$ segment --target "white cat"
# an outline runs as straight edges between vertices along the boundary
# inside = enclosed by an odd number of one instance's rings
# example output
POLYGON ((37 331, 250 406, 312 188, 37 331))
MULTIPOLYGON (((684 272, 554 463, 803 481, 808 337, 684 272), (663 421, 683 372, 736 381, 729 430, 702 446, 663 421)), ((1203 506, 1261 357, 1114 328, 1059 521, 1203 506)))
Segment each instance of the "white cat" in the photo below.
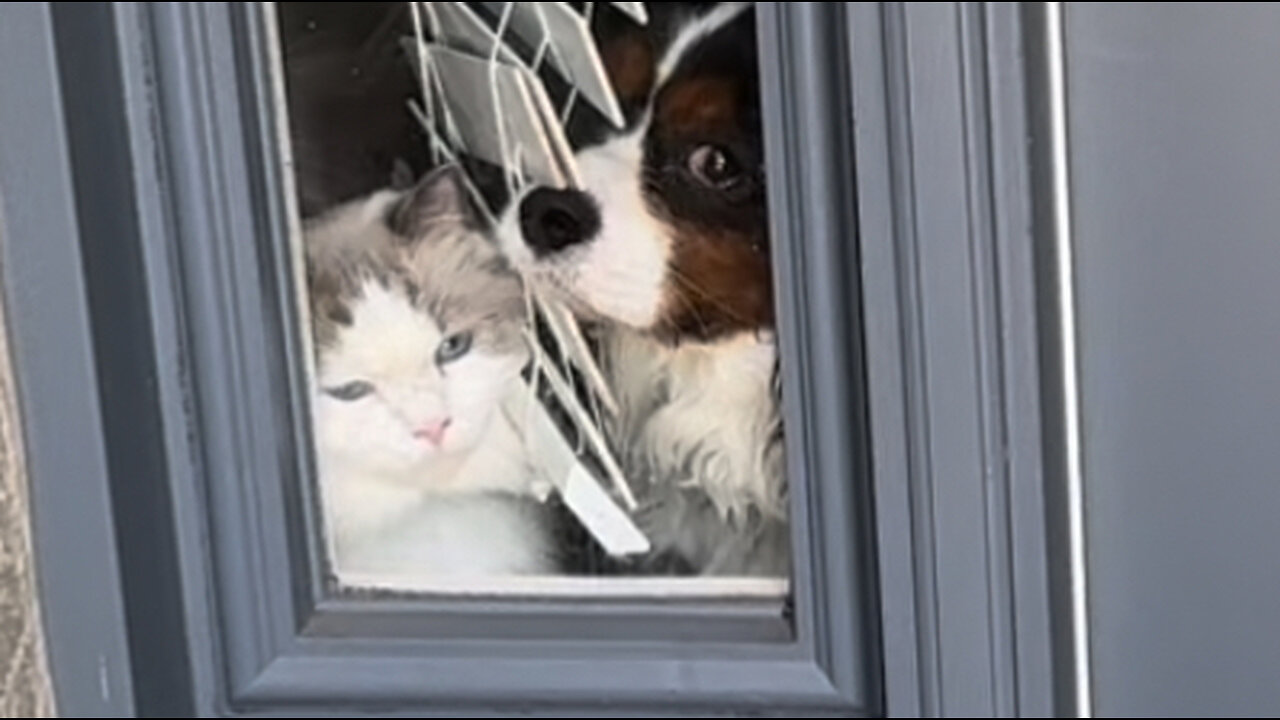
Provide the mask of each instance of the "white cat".
POLYGON ((503 400, 526 389, 519 376, 529 357, 522 330, 524 307, 519 280, 478 227, 456 168, 434 171, 407 193, 384 191, 337 208, 307 224, 306 237, 316 368, 312 399, 320 481, 332 567, 340 581, 373 573, 421 580, 437 576, 549 573, 555 570, 551 532, 542 506, 530 497, 533 476, 518 429, 502 410, 503 400))

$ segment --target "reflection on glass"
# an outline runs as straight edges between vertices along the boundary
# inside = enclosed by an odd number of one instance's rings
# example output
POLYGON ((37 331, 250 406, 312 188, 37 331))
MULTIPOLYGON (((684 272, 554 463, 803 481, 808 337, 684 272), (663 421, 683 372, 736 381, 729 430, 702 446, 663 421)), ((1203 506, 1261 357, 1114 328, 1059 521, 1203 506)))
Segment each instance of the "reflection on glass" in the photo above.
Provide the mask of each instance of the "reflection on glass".
POLYGON ((428 591, 779 595, 785 591, 790 558, 753 11, 751 3, 427 3, 277 3, 291 149, 301 211, 313 364, 311 402, 329 568, 341 586, 428 591))

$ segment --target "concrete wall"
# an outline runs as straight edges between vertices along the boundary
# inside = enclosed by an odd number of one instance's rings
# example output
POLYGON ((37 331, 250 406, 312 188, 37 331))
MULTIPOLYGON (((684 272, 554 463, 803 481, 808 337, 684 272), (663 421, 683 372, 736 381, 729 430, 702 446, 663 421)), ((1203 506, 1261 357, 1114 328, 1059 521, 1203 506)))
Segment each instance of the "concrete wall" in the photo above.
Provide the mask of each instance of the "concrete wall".
POLYGON ((28 494, 16 402, 10 365, 6 331, 0 311, 0 717, 55 717, 49 673, 45 658, 36 594, 27 498, 28 494))

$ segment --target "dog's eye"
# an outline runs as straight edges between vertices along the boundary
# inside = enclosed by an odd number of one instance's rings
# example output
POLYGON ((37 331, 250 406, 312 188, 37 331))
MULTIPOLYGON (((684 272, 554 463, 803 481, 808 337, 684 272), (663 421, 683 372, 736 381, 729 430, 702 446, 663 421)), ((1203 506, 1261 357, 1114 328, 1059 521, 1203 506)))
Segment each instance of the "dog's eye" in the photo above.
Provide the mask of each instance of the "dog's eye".
POLYGON ((744 174, 742 168, 729 151, 714 145, 702 145, 695 148, 688 158, 688 169, 695 179, 706 186, 719 190, 731 189, 742 181, 744 174))
POLYGON ((471 331, 456 333, 445 338, 436 350, 436 363, 442 365, 464 356, 471 348, 473 337, 471 331))
POLYGON ((354 401, 373 393, 375 389, 373 385, 367 381, 357 380, 335 387, 323 389, 325 393, 336 399, 348 402, 354 401))

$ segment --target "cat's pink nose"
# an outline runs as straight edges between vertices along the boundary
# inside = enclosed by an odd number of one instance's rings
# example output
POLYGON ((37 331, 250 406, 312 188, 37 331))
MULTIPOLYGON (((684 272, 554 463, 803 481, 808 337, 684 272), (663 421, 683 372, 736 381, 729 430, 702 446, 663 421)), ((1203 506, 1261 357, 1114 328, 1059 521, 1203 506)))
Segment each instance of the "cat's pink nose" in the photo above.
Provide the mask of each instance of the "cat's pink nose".
POLYGON ((450 418, 445 418, 427 422, 414 431, 414 437, 428 442, 435 446, 441 445, 443 441, 445 433, 451 422, 450 418))

